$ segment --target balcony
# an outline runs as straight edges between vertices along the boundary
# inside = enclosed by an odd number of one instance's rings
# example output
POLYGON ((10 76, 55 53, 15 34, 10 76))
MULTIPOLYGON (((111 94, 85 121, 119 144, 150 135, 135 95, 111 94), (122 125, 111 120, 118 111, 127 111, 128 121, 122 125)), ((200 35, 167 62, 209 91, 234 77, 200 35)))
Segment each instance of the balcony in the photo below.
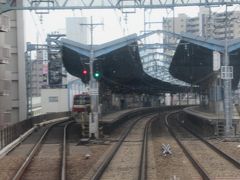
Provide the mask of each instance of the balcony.
MULTIPOLYGON (((4 15, 0 15, 0 32, 8 32, 10 29, 10 20, 9 16, 4 15)), ((3 0, 0 0, 0 5, 1 3, 1 1, 3 0)))
POLYGON ((11 83, 10 80, 4 80, 0 79, 0 96, 4 96, 9 95, 11 83))
POLYGON ((0 64, 7 64, 9 60, 11 52, 10 54, 10 47, 4 46, 5 47, 0 47, 0 64))

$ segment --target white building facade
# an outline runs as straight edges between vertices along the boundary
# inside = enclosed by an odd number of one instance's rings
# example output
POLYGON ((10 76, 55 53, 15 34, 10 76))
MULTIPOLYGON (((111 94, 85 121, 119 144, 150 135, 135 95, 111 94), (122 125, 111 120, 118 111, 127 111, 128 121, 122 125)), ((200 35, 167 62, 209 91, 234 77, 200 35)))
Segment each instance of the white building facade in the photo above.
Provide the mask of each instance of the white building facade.
POLYGON ((67 18, 66 19, 66 37, 70 40, 84 44, 89 44, 90 42, 90 26, 88 25, 89 21, 87 17, 69 17, 67 18))

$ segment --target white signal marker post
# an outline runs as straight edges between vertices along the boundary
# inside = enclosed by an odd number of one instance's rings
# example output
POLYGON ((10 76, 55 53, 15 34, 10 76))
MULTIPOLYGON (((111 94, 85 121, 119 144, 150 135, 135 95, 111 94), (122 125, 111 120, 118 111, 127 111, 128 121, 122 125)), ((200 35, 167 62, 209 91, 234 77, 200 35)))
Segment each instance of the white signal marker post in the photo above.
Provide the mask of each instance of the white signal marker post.
POLYGON ((92 48, 91 52, 90 63, 90 80, 89 85, 90 83, 90 88, 91 106, 91 110, 89 118, 89 137, 92 137, 99 138, 99 134, 98 127, 99 126, 98 119, 98 115, 99 97, 99 91, 98 82, 93 76, 93 63, 95 59, 94 58, 94 53, 92 48))
POLYGON ((98 118, 99 94, 99 89, 98 82, 93 76, 93 63, 95 60, 94 50, 93 43, 93 30, 95 26, 99 25, 103 25, 103 23, 93 23, 92 16, 91 18, 91 22, 88 24, 79 24, 81 25, 85 25, 90 26, 91 36, 91 49, 89 61, 90 73, 90 78, 89 82, 90 88, 91 108, 91 111, 89 117, 89 137, 92 138, 99 138, 99 122, 98 118))

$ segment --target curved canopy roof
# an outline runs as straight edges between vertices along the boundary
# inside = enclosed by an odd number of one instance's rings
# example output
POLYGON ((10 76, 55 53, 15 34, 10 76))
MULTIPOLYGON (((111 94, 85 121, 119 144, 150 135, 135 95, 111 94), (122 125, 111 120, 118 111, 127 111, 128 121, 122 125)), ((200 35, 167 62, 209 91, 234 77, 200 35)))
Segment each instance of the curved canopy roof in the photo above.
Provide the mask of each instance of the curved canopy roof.
MULTIPOLYGON (((96 59, 94 62, 94 66, 98 65, 102 72, 102 77, 100 81, 104 83, 109 86, 109 88, 116 92, 124 93, 133 92, 142 93, 157 94, 165 92, 180 92, 187 91, 189 87, 183 87, 176 85, 153 78, 147 74, 143 70, 142 65, 139 54, 138 48, 137 41, 140 37, 135 35, 131 35, 100 45, 96 45, 92 47, 93 51, 93 55, 96 59)), ((62 47, 63 63, 67 71, 71 74, 82 79, 83 82, 87 83, 89 80, 89 76, 85 76, 81 73, 84 68, 89 70, 89 58, 91 55, 91 46, 78 43, 71 41, 67 39, 62 39, 63 46, 62 47)))
MULTIPOLYGON (((204 38, 200 37, 195 37, 193 36, 190 38, 191 35, 187 34, 188 38, 181 38, 181 39, 178 45, 175 53, 171 62, 169 70, 172 76, 176 78, 186 82, 190 84, 199 85, 203 84, 205 80, 212 77, 216 72, 213 71, 213 51, 218 51, 223 58, 224 48, 224 41, 212 40, 208 40, 204 38)), ((230 62, 230 66, 233 66, 233 76, 232 85, 235 90, 237 88, 240 76, 240 39, 236 39, 228 42, 228 50, 230 62)))

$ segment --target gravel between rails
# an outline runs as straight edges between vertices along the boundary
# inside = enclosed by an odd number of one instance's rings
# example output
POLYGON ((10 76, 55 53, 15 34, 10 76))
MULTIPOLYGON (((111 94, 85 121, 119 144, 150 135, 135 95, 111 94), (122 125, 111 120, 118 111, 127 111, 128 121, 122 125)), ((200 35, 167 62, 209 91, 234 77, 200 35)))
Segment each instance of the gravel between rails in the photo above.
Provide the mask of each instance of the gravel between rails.
POLYGON ((38 153, 36 154, 24 173, 22 177, 22 179, 27 180, 38 180, 47 179, 56 180, 61 178, 60 176, 62 151, 63 135, 63 130, 65 123, 54 126, 47 135, 38 153))
POLYGON ((67 158, 67 179, 70 180, 91 179, 89 178, 84 178, 91 169, 96 163, 98 160, 104 153, 109 147, 109 145, 100 145, 80 146, 76 146, 76 144, 71 144, 69 147, 69 152, 67 158), (86 154, 90 154, 91 157, 87 159, 85 157, 86 154))
POLYGON ((224 152, 240 162, 240 142, 227 142, 216 140, 212 140, 214 139, 208 141, 224 152))
POLYGON ((86 173, 86 171, 84 171, 84 174, 86 174, 83 178, 77 178, 80 179, 88 180, 92 178, 98 168, 102 163, 105 159, 110 152, 111 154, 111 151, 114 147, 116 142, 120 137, 123 131, 127 128, 132 124, 133 119, 129 120, 122 124, 109 135, 104 138, 105 142, 110 144, 109 145, 109 146, 104 149, 103 151, 100 149, 96 147, 96 151, 102 151, 100 156, 97 157, 99 158, 95 158, 95 162, 92 165, 89 171, 86 173))
POLYGON ((24 161, 32 148, 40 137, 47 127, 43 127, 34 132, 24 141, 17 147, 7 155, 0 160, 0 180, 8 180, 12 179, 14 175, 18 169, 24 161))
POLYGON ((152 122, 152 137, 154 149, 154 154, 156 166, 156 168, 158 180, 171 180, 175 179, 180 180, 197 180, 201 179, 200 175, 198 173, 187 158, 175 140, 170 134, 164 124, 165 113, 161 113, 159 119, 152 122), (161 148, 162 144, 169 144, 171 147, 172 151, 172 155, 163 156, 161 148))
POLYGON ((111 134, 103 138, 103 143, 97 144, 77 145, 80 137, 75 135, 78 134, 79 128, 76 127, 76 125, 69 130, 70 134, 69 135, 70 139, 68 139, 68 143, 69 141, 72 142, 68 145, 67 156, 67 179, 70 180, 78 180, 82 179, 87 180, 91 179, 92 175, 94 174, 96 170, 103 161, 106 156, 111 150, 111 148, 113 148, 116 141, 124 130, 126 128, 131 124, 131 120, 122 124, 111 134), (91 155, 90 156, 87 160, 85 156, 87 154, 91 155), (70 137, 75 136, 75 139, 70 137))
MULTIPOLYGON (((107 152, 115 142, 118 138, 123 130, 129 125, 131 121, 127 121, 118 128, 109 136, 104 138, 104 144, 96 144, 81 146, 76 146, 80 138, 80 130, 78 124, 71 125, 68 135, 67 163, 67 179, 71 180, 74 179, 78 180, 81 179, 90 179, 88 175, 97 163, 96 162, 100 161, 107 152), (86 159, 85 156, 87 153, 91 155, 90 159, 86 159)), ((27 176, 23 179, 38 179, 58 179, 53 172, 57 172, 54 168, 59 161, 59 159, 60 139, 57 143, 55 138, 51 138, 47 142, 42 148, 37 157, 35 157, 35 165, 38 161, 40 167, 31 167, 32 172, 31 173, 32 175, 27 176), (51 175, 47 174, 51 172, 51 175)), ((41 128, 30 136, 18 147, 0 161, 0 180, 10 180, 16 172, 25 159, 27 155, 46 128, 48 126, 41 128)))
POLYGON ((155 161, 154 150, 154 146, 153 142, 154 144, 152 137, 152 129, 150 126, 150 131, 148 133, 148 144, 147 161, 147 176, 146 176, 148 180, 157 180, 160 178, 157 178, 157 169, 155 161))
POLYGON ((147 122, 147 120, 151 119, 153 116, 148 116, 138 121, 124 141, 121 146, 117 153, 113 158, 105 172, 103 174, 101 178, 101 179, 106 180, 110 180, 115 179, 113 180, 132 179, 137 179, 139 170, 141 152, 143 136, 144 128, 147 122))
POLYGON ((212 179, 230 179, 235 180, 239 179, 240 180, 240 170, 235 167, 229 162, 227 161, 219 155, 204 144, 202 142, 196 141, 183 141, 183 142, 191 152, 192 154, 199 162, 209 174, 212 179))
MULTIPOLYGON (((209 174, 212 179, 223 179, 240 180, 240 170, 238 169, 228 161, 211 149, 204 143, 196 138, 179 125, 176 121, 172 120, 174 121, 170 121, 172 125, 173 124, 178 136, 182 137, 182 142, 192 154, 195 159, 197 159, 200 164, 204 167, 205 171, 209 174), (185 136, 189 137, 187 138, 183 137, 185 136)), ((176 115, 171 117, 176 118, 176 115)))
MULTIPOLYGON (((91 179, 92 176, 97 168, 102 162, 113 146, 114 146, 115 142, 126 127, 130 125, 132 123, 129 121, 127 121, 116 129, 111 135, 105 136, 105 137, 102 144, 77 145, 78 142, 80 138, 80 136, 74 138, 70 138, 71 143, 68 145, 67 162, 67 179, 70 180, 78 180, 83 179, 87 180, 91 179), (87 154, 91 155, 90 156, 87 160, 85 156, 87 154)), ((73 136, 73 134, 78 134, 79 129, 75 127, 71 127, 69 136, 73 136)))

